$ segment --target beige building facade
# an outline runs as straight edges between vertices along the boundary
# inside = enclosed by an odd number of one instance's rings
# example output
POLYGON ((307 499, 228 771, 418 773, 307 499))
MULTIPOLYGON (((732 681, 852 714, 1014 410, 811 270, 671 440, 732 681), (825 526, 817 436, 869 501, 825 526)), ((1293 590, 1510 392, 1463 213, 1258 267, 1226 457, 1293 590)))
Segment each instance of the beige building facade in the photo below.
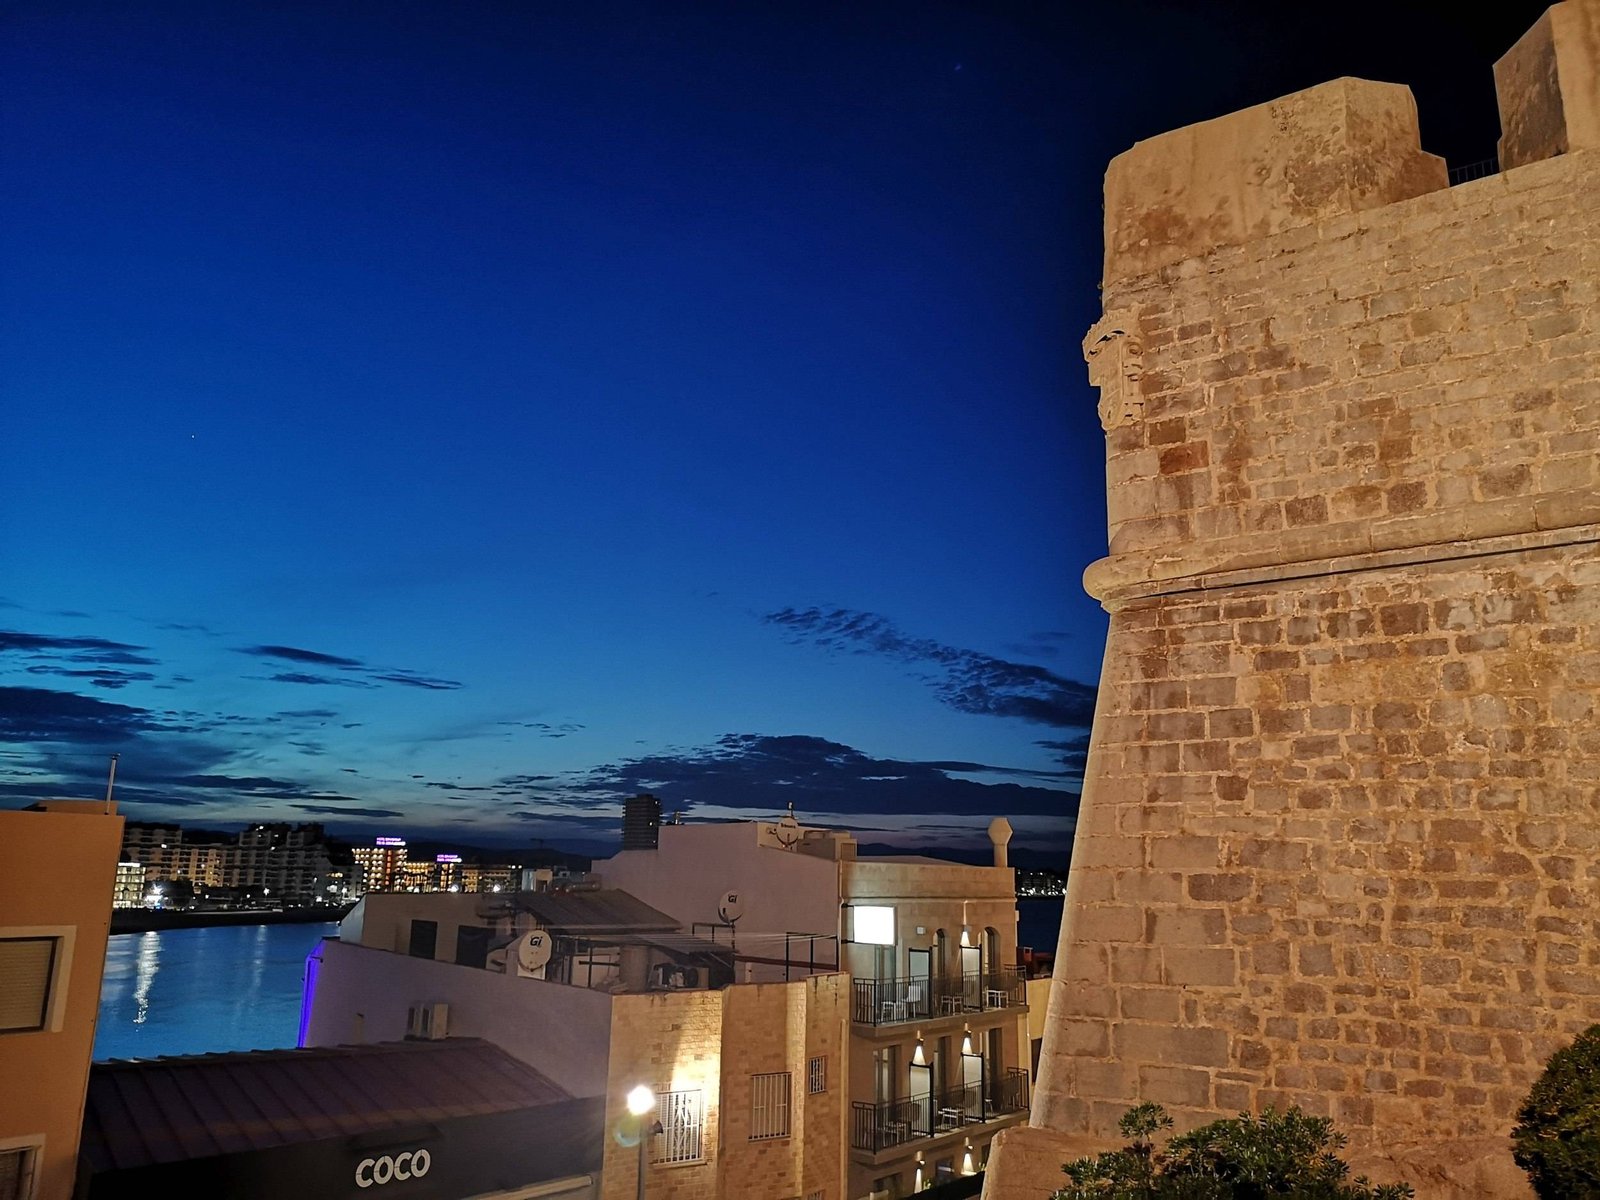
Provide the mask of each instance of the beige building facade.
POLYGON ((1600 2, 1557 4, 1495 67, 1503 130, 1500 173, 1451 187, 1443 162, 1420 150, 1414 103, 1405 87, 1346 79, 1140 143, 1114 161, 1106 178, 1105 314, 1084 343, 1106 433, 1111 556, 1089 567, 1085 584, 1112 614, 1031 1129, 1007 1136, 985 1190, 991 1200, 1047 1194, 1065 1156, 1110 1145, 1118 1116, 1137 1100, 1161 1101, 1185 1127, 1238 1111, 1291 1104, 1336 1119, 1359 1167, 1378 1179, 1409 1178, 1422 1198, 1526 1195, 1505 1141, 1517 1108, 1549 1054, 1599 1018, 1600 674, 1600 2))
POLYGON ((663 825, 657 847, 626 850, 594 867, 604 880, 662 908, 701 933, 734 947, 741 977, 777 979, 835 962, 851 977, 848 1061, 848 1200, 906 1196, 933 1182, 983 1169, 993 1135, 1026 1120, 1031 1088, 1028 992, 1017 966, 1015 875, 1004 863, 1009 826, 997 821, 996 866, 972 866, 919 856, 859 857, 855 839, 843 831, 806 827, 788 817, 781 821, 663 825))
POLYGON ((73 1193, 88 1074, 94 1039, 123 821, 110 803, 94 801, 45 801, 26 810, 0 812, 0 1082, 0 1179, 31 1200, 67 1200, 73 1193))
POLYGON ((605 1097, 607 1136, 597 1198, 632 1200, 638 1187, 640 1119, 626 1111, 627 1093, 643 1085, 654 1095, 654 1109, 643 1118, 648 1195, 657 1200, 736 1195, 751 1200, 838 1199, 845 1194, 846 1060, 850 1005, 849 978, 829 970, 771 982, 686 986, 680 973, 664 986, 661 961, 700 961, 702 942, 673 934, 671 921, 637 903, 592 890, 543 893, 522 909, 502 895, 373 893, 362 900, 309 964, 305 1046, 394 1041, 417 1036, 482 1038, 532 1066, 575 1097, 605 1097), (557 945, 549 962, 525 972, 516 965, 514 938, 546 931, 557 945), (496 930, 485 957, 483 930, 496 930))

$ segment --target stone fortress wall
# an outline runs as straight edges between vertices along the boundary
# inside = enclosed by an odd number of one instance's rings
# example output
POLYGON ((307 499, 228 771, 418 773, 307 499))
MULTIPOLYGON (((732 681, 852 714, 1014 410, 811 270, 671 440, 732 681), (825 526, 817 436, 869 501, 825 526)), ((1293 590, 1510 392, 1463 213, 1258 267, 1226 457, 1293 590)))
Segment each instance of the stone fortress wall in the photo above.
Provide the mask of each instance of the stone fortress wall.
POLYGON ((1107 438, 1110 556, 1089 568, 1084 583, 1112 614, 1031 1129, 1004 1134, 985 1185, 988 1200, 1039 1200, 1060 1183, 1063 1158, 1115 1143, 1117 1117, 1137 1100, 1161 1101, 1184 1128, 1239 1111, 1291 1104, 1335 1119, 1373 1178, 1410 1178, 1421 1199, 1525 1194, 1505 1141, 1515 1110, 1549 1054, 1600 1017, 1600 0, 1558 3, 1495 67, 1502 121, 1501 173, 1449 188, 1444 162, 1421 151, 1410 90, 1348 78, 1137 144, 1107 174, 1104 315, 1084 341, 1107 438))

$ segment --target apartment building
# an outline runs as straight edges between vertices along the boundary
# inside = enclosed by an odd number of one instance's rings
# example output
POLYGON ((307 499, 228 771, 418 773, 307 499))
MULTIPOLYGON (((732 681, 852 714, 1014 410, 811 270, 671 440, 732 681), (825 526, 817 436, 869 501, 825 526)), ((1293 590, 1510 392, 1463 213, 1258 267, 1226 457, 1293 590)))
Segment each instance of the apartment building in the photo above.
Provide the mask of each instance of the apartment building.
POLYGON ((824 964, 848 971, 852 979, 847 1083, 849 1106, 849 1200, 900 1198, 947 1177, 983 1170, 993 1135, 1027 1119, 1031 1087, 1028 989, 1017 964, 1015 881, 1006 859, 1011 826, 1001 818, 990 824, 993 866, 972 866, 921 856, 859 856, 857 840, 845 831, 801 826, 791 815, 779 821, 662 825, 657 845, 625 850, 594 868, 603 881, 666 911, 696 932, 733 949, 740 979, 790 978, 824 964))
POLYGON ((301 1044, 310 1047, 422 1039, 478 1037, 534 1068, 573 1098, 602 1098, 605 1118, 598 1200, 634 1200, 642 1178, 650 1200, 696 1200, 709 1196, 737 1196, 744 1200, 842 1200, 846 1193, 846 1086, 851 996, 847 977, 829 968, 764 982, 737 982, 733 947, 686 931, 676 918, 624 893, 580 882, 571 888, 496 894, 375 892, 364 897, 308 962, 301 1044), (630 1110, 629 1097, 647 1100, 643 1114, 630 1110))
POLYGON ((0 952, 0 1195, 39 1200, 67 1200, 72 1195, 123 823, 112 803, 97 801, 46 801, 25 810, 0 812, 0 952))
POLYGON ((121 861, 142 866, 145 885, 165 880, 187 880, 197 887, 257 888, 264 896, 294 905, 344 900, 343 872, 334 867, 322 825, 314 823, 300 824, 273 823, 253 825, 236 836, 200 830, 186 830, 177 825, 129 822, 123 834, 121 861))

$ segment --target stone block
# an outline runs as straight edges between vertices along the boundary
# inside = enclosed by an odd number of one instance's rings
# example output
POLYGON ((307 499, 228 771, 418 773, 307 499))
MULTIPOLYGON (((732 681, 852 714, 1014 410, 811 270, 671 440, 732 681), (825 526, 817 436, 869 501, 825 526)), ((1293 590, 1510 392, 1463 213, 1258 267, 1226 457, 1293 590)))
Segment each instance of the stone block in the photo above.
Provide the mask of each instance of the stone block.
POLYGON ((1341 215, 1380 207, 1447 186, 1445 164, 1420 149, 1415 105, 1408 88, 1346 78, 1141 142, 1112 161, 1105 183, 1105 282, 1153 271, 1228 246, 1240 245, 1341 215))
POLYGON ((1493 66, 1502 130, 1498 153, 1503 171, 1578 150, 1600 148, 1600 4, 1593 0, 1569 0, 1551 6, 1526 34, 1493 66))

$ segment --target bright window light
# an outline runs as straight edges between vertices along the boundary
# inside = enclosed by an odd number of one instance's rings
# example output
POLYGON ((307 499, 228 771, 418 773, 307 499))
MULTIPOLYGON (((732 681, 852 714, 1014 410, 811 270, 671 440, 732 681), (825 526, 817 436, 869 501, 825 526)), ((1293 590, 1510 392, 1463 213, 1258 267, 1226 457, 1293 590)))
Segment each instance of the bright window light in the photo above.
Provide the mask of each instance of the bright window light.
POLYGON ((894 931, 894 908, 890 906, 855 906, 853 910, 854 916, 854 938, 856 942, 880 945, 893 945, 895 940, 894 931))

